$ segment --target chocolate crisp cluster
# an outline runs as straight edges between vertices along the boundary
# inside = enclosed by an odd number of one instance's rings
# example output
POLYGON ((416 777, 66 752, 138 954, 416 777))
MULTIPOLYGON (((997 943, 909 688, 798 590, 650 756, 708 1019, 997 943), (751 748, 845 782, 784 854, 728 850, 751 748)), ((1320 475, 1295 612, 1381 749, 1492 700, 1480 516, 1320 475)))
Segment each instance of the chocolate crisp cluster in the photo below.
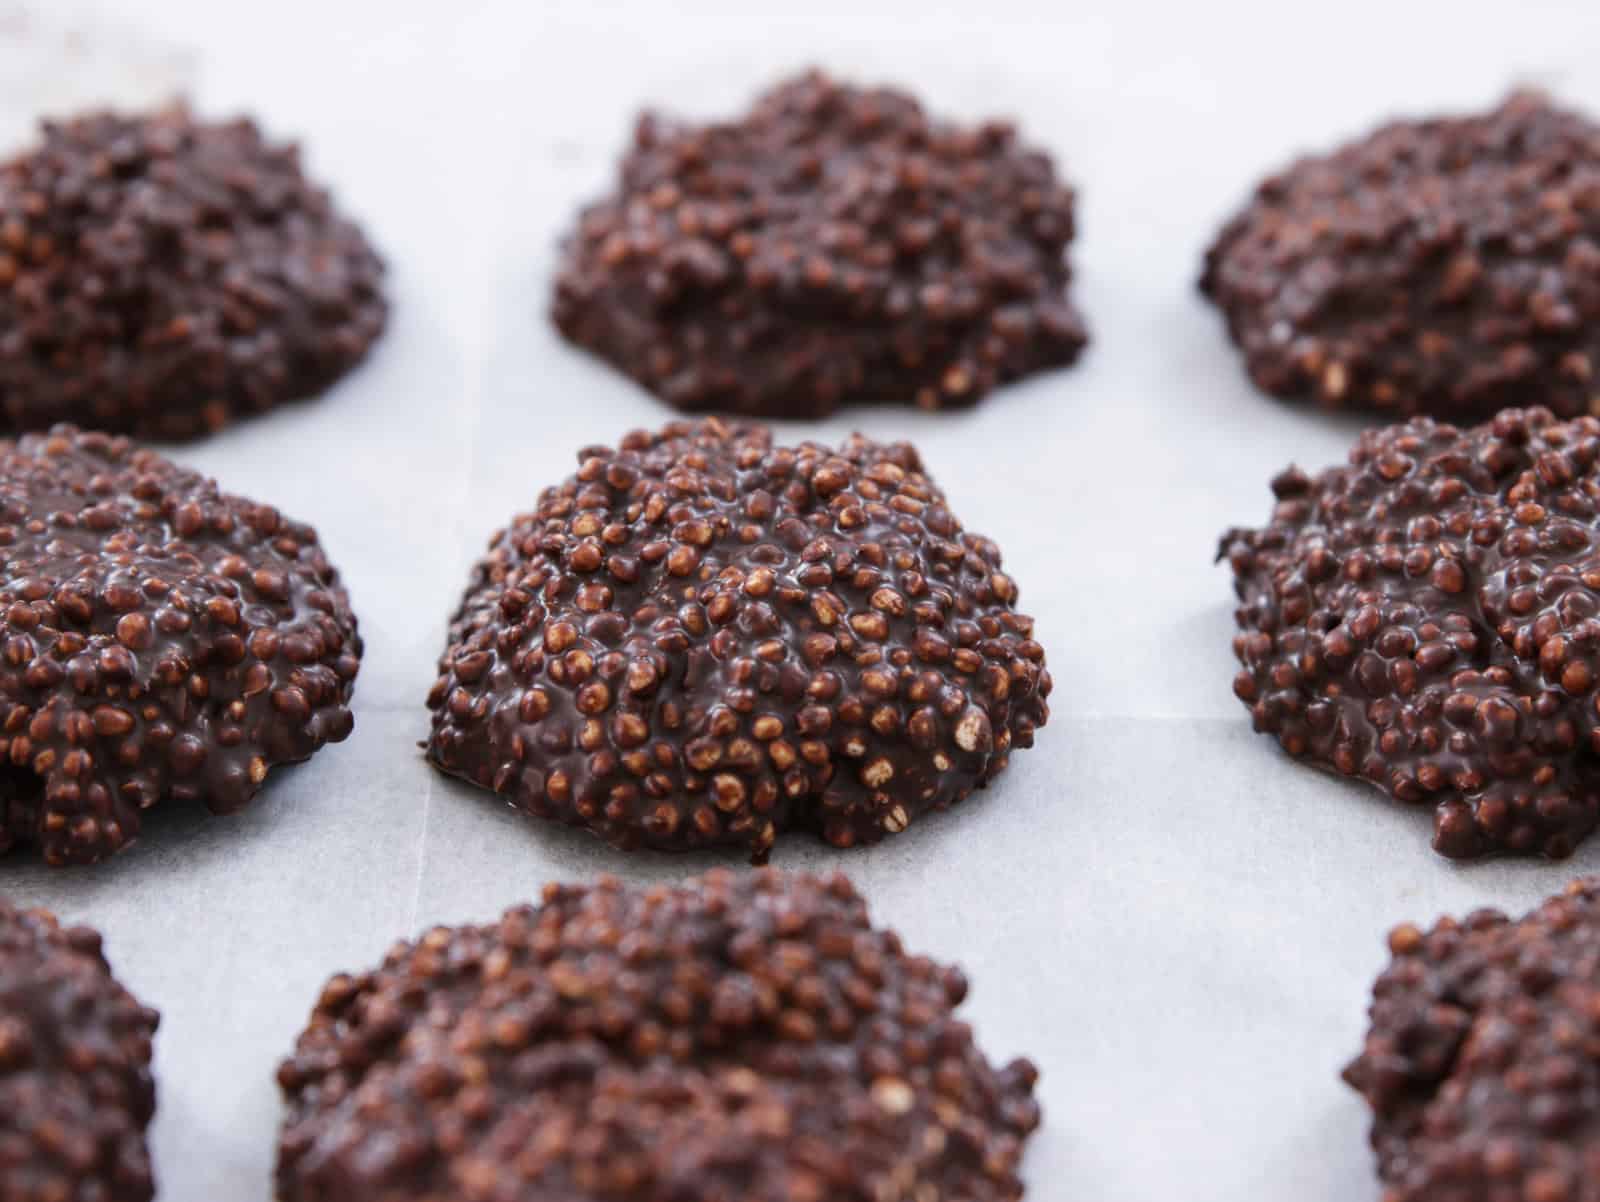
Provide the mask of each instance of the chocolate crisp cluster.
POLYGON ((429 702, 435 713, 428 755, 438 767, 499 793, 530 814, 579 825, 622 847, 744 846, 760 860, 785 828, 815 831, 837 847, 873 842, 987 784, 1047 719, 1051 682, 1031 619, 1016 611, 1017 589, 992 541, 964 530, 909 444, 878 444, 856 435, 836 450, 814 443, 775 447, 767 430, 710 420, 629 435, 618 448, 586 448, 576 475, 542 493, 537 507, 494 536, 455 617, 429 702))
POLYGON ((385 325, 381 263, 357 228, 334 212, 327 194, 303 177, 295 147, 268 144, 249 120, 206 124, 178 107, 146 117, 93 113, 63 123, 46 122, 41 146, 0 166, 0 418, 14 430, 44 429, 60 421, 151 438, 180 439, 210 433, 235 418, 319 393, 362 359, 385 325))
POLYGON ((582 213, 556 287, 553 318, 567 338, 598 353, 679 409, 815 418, 849 401, 910 401, 929 409, 971 404, 1002 382, 1074 360, 1087 340, 1083 324, 1067 298, 1066 249, 1074 234, 1073 191, 1058 179, 1048 156, 1020 144, 1011 125, 994 121, 970 128, 936 121, 904 92, 845 86, 815 72, 777 86, 735 122, 695 126, 647 112, 621 168, 618 192, 582 213))
POLYGON ((1600 1056, 1600 881, 1581 881, 1515 923, 1498 911, 1478 911, 1463 921, 1445 918, 1429 931, 1402 925, 1389 937, 1394 961, 1375 983, 1369 1031, 1362 1054, 1346 1070, 1347 1081, 1364 1095, 1374 1111, 1372 1137, 1387 1202, 1593 1202, 1600 1197, 1600 1056))
POLYGON ((156 1109, 155 1085, 149 1068, 158 1015, 138 1003, 112 976, 97 933, 84 927, 63 927, 48 913, 20 909, 0 898, 0 1202, 150 1202, 156 1192, 145 1133, 156 1109))
POLYGON ((263 505, 221 492, 215 482, 116 436, 65 427, 0 444, 0 541, 6 568, 0 583, 0 850, 28 842, 54 864, 93 862, 118 852, 139 834, 142 811, 165 798, 203 802, 215 812, 235 811, 254 797, 273 765, 306 757, 351 732, 350 696, 362 647, 347 597, 312 530, 263 505))
POLYGON ((895 934, 874 928, 848 881, 760 872, 713 872, 681 886, 546 886, 542 905, 515 908, 490 927, 439 928, 394 949, 374 971, 332 978, 279 1078, 289 1107, 276 1172, 281 1202, 563 1202, 578 1198, 647 1202, 711 1199, 747 1202, 876 1202, 930 1199, 1009 1202, 1024 1194, 1016 1172, 1026 1139, 1040 1122, 1031 1063, 992 1068, 954 1012, 968 990, 960 971, 905 952, 895 934))
POLYGON ((1600 126, 1535 94, 1520 92, 1484 116, 1393 123, 1328 155, 1304 158, 1263 182, 1246 208, 1225 227, 1207 255, 1201 287, 1221 309, 1257 386, 1280 397, 1313 399, 1325 406, 1476 420, 1509 405, 1543 405, 1565 418, 1598 411, 1600 389, 1600 126))
POLYGON ((1425 418, 1362 434, 1347 464, 1311 477, 1292 467, 1272 483, 1277 502, 1267 527, 1229 532, 1222 541, 1240 601, 1234 649, 1243 667, 1233 685, 1259 730, 1274 735, 1290 754, 1369 781, 1401 800, 1434 810, 1434 847, 1449 857, 1469 857, 1495 851, 1565 856, 1600 820, 1600 429, 1594 417, 1560 423, 1548 410, 1509 410, 1480 427, 1463 430, 1425 418))

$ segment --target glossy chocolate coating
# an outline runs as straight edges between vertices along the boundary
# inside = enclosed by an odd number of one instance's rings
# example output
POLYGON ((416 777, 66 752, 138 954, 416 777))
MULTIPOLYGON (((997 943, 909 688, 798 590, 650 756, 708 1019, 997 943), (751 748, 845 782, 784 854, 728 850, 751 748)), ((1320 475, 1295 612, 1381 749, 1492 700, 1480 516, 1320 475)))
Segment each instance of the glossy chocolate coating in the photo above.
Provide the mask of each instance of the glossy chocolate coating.
POLYGON ((0 444, 0 817, 0 851, 18 842, 35 845, 51 864, 88 863, 118 852, 139 834, 142 811, 164 799, 202 802, 218 814, 238 810, 254 796, 273 765, 301 759, 351 733, 350 697, 362 646, 347 597, 312 528, 285 518, 276 509, 221 492, 216 483, 119 437, 64 427, 0 444))
POLYGON ((1566 856, 1600 819, 1600 688, 1600 421, 1589 417, 1561 424, 1547 410, 1505 410, 1490 423, 1464 431, 1423 418, 1361 435, 1347 465, 1312 477, 1292 468, 1273 482, 1278 501, 1269 526, 1228 532, 1219 551, 1231 564, 1240 603, 1234 649, 1243 666, 1233 686, 1261 731, 1275 735, 1288 753, 1367 780, 1401 800, 1433 809, 1435 848, 1451 857, 1471 857, 1496 851, 1566 856))
POLYGON ((963 530, 909 444, 879 445, 856 435, 836 451, 815 443, 775 447, 767 430, 711 420, 629 435, 619 448, 585 449, 576 475, 541 494, 538 507, 495 536, 456 614, 429 704, 435 713, 428 755, 438 767, 497 792, 530 814, 584 826, 621 847, 743 846, 762 859, 783 828, 813 829, 838 847, 870 842, 902 830, 918 815, 956 803, 993 778, 1046 720, 1050 677, 994 543, 963 530))

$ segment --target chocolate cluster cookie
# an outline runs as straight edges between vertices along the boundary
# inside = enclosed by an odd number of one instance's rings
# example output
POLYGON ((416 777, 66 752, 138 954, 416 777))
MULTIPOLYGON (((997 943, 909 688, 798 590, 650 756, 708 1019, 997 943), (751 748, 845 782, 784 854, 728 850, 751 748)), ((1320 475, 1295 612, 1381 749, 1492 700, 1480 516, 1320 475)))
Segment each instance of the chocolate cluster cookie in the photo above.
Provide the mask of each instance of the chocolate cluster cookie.
POLYGON ((1344 1074, 1375 1112, 1372 1137, 1386 1202, 1595 1202, 1600 1196, 1600 1056, 1600 880, 1580 881, 1515 923, 1497 911, 1481 910, 1461 921, 1445 918, 1427 932, 1406 924, 1390 934, 1393 961, 1376 982, 1364 1050, 1344 1074))
POLYGON ((156 1108, 155 1088, 150 1067, 158 1014, 140 1005, 112 976, 96 932, 82 927, 62 928, 50 914, 20 909, 0 898, 0 1200, 18 1202, 151 1202, 155 1186, 145 1133, 156 1108))
POLYGON ((386 323, 381 263, 357 228, 334 211, 326 193, 303 177, 295 147, 268 144, 250 121, 202 123, 180 107, 145 116, 94 113, 62 123, 46 122, 39 147, 0 166, 0 419, 13 430, 42 430, 59 421, 162 439, 188 438, 214 431, 232 419, 320 393, 361 360, 386 323))
POLYGON ((910 401, 929 409, 970 405, 1003 381, 1074 361, 1087 340, 1083 324, 1067 297, 1066 249, 1074 234, 1074 196, 1046 155, 1019 143, 1012 125, 995 121, 967 128, 935 120, 910 96, 891 89, 850 87, 813 71, 774 88, 738 121, 695 126, 649 112, 640 119, 614 195, 584 211, 567 244, 553 304, 554 322, 568 338, 600 355, 679 409, 815 418, 851 401, 910 401))
POLYGON ((1518 93, 1484 116, 1393 123, 1330 154, 1302 159, 1262 183, 1245 209, 1226 225, 1207 255, 1200 287, 1220 307, 1256 385, 1269 393, 1333 407, 1477 419, 1510 405, 1542 405, 1567 418, 1600 410, 1600 126, 1535 94, 1518 93))
POLYGON ((95 862, 121 849, 138 835, 142 811, 165 798, 203 802, 217 813, 238 810, 254 796, 273 765, 306 757, 351 733, 350 696, 362 646, 345 592, 311 529, 264 505, 221 492, 215 482, 115 436, 65 427, 0 443, 0 852, 17 842, 35 844, 53 864, 95 862))
POLYGON ((836 450, 814 443, 775 447, 767 430, 709 420, 630 434, 618 448, 588 448, 575 475, 542 493, 537 508, 495 535, 455 616, 429 704, 434 712, 428 756, 439 768, 499 793, 527 813, 581 826, 624 848, 747 847, 759 861, 784 829, 812 830, 839 847, 875 841, 987 784, 1047 719, 1051 682, 1031 619, 1016 611, 1017 585, 1002 570, 996 544, 962 529, 912 447, 853 437, 836 450))
POLYGON ((1259 730, 1275 735, 1289 753, 1375 784, 1400 800, 1434 809, 1434 847, 1453 858, 1498 851, 1564 856, 1596 826, 1600 804, 1600 421, 1586 417, 1562 424, 1547 409, 1505 410, 1490 423, 1466 431, 1425 418, 1362 434, 1346 464, 1312 477, 1292 467, 1272 482, 1277 501, 1269 526, 1229 532, 1222 541, 1240 601, 1234 649, 1243 667, 1233 685, 1259 730))
POLYGON ((406 1202, 453 1198, 499 1202, 729 1200, 744 1202, 883 1202, 887 1199, 1016 1200, 1025 1192, 1016 1172, 1027 1138, 1039 1125, 1034 1066, 1020 1059, 997 1071, 975 1046, 970 1027, 953 1016, 968 989, 960 971, 905 952, 896 934, 870 926, 865 905, 846 880, 716 871, 680 886, 546 886, 542 905, 515 908, 489 927, 434 928, 414 943, 402 943, 373 971, 331 979, 279 1078, 288 1106, 275 1178, 280 1202, 406 1202))

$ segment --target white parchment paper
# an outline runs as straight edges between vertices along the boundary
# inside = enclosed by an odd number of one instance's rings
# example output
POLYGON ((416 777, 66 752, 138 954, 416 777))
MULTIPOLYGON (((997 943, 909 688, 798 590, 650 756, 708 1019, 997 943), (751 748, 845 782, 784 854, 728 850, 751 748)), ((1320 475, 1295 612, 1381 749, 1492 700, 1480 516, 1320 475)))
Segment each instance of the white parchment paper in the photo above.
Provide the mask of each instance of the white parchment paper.
POLYGON ((1366 998, 1390 924, 1493 903, 1518 912, 1600 862, 1600 838, 1569 862, 1450 866, 1427 849, 1427 817, 1287 761, 1231 697, 1231 587, 1211 558, 1220 530, 1268 516, 1268 478, 1293 459, 1312 469, 1342 457, 1357 426, 1256 396, 1193 283, 1204 243, 1261 172, 1393 114, 1486 105, 1514 82, 1540 83, 1600 113, 1600 7, 1587 0, 1509 3, 1360 0, 1305 7, 1264 0, 1069 2, 526 2, 36 0, 33 23, 0 20, 0 137, 15 139, 17 117, 90 99, 146 102, 187 84, 204 112, 253 111, 276 134, 303 138, 309 165, 367 225, 392 265, 393 326, 369 365, 329 395, 173 452, 239 490, 316 524, 349 583, 367 641, 353 739, 275 777, 250 810, 227 821, 159 807, 140 846, 97 870, 56 873, 15 854, 0 862, 0 890, 103 928, 118 973, 163 1015, 155 1144, 165 1202, 266 1202, 280 1110, 273 1075, 328 975, 374 962, 392 940, 436 922, 484 921, 552 879, 681 877, 717 860, 618 855, 587 837, 534 824, 427 768, 415 744, 428 730, 423 698, 468 566, 494 528, 573 467, 575 449, 670 416, 638 388, 558 341, 543 315, 560 235, 579 203, 604 187, 639 104, 658 101, 698 116, 732 112, 779 73, 811 64, 914 87, 942 112, 1014 115, 1082 189, 1076 292, 1095 339, 1082 365, 1008 389, 966 415, 867 407, 789 434, 841 439, 850 429, 914 439, 966 524, 1000 541, 1056 680, 1051 723, 988 794, 874 849, 841 854, 805 841, 779 843, 780 867, 846 869, 913 948, 963 964, 976 984, 967 1012, 992 1057, 1029 1054, 1041 1065, 1046 1124, 1025 1162, 1031 1197, 1046 1202, 1342 1202, 1375 1196, 1361 1102, 1336 1079, 1363 1033, 1366 998))

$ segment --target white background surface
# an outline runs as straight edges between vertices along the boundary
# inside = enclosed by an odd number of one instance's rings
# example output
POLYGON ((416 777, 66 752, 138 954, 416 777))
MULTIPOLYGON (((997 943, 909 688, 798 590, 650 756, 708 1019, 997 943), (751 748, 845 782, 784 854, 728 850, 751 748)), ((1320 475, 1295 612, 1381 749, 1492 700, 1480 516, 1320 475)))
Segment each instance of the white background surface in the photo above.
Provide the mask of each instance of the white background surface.
POLYGON ((1366 997, 1390 924, 1490 904, 1521 911, 1581 871, 1600 871, 1600 838, 1567 864, 1448 865, 1428 850, 1428 817, 1287 761, 1231 697, 1231 586, 1211 556, 1222 529, 1267 518, 1269 476, 1293 459, 1314 469, 1343 456, 1356 426, 1255 396, 1193 282, 1204 243, 1261 172, 1393 114, 1485 105, 1516 80, 1537 82, 1600 114, 1600 4, 1572 3, 1028 3, 654 3, 137 0, 37 4, 51 15, 20 23, 0 1, 0 133, 15 138, 19 116, 92 98, 142 101, 185 81, 206 113, 251 110, 276 134, 304 139, 309 165, 366 224, 391 263, 392 327, 369 365, 321 402, 290 409, 174 452, 237 490, 315 523, 348 581, 367 642, 352 740, 275 777, 248 812, 226 821, 158 807, 142 845, 98 870, 53 873, 16 854, 0 862, 0 890, 103 928, 118 973, 163 1015, 156 1149, 165 1202, 267 1202, 279 1112, 273 1073, 328 975, 374 962, 392 940, 435 922, 486 920, 554 879, 679 877, 716 860, 620 856, 585 836, 534 824, 427 768, 415 745, 428 731, 423 698, 468 566, 494 528, 573 468, 575 449, 669 417, 651 397, 556 339, 544 316, 558 239, 580 202, 604 188, 639 104, 656 101, 697 116, 733 112, 779 73, 811 63, 915 88, 942 113, 1013 115, 1082 190, 1075 292, 1095 339, 1082 365, 1005 390, 968 415, 869 407, 787 433, 837 440, 851 429, 914 439, 967 525, 1001 542, 1056 679, 1050 725, 988 793, 877 848, 843 854, 800 840, 779 843, 778 866, 846 869, 912 947, 964 965, 976 985, 966 1012, 993 1058, 1029 1054, 1041 1065, 1046 1124, 1025 1161, 1030 1199, 1108 1202, 1341 1202, 1374 1197, 1363 1104, 1335 1076, 1363 1034, 1366 997))

